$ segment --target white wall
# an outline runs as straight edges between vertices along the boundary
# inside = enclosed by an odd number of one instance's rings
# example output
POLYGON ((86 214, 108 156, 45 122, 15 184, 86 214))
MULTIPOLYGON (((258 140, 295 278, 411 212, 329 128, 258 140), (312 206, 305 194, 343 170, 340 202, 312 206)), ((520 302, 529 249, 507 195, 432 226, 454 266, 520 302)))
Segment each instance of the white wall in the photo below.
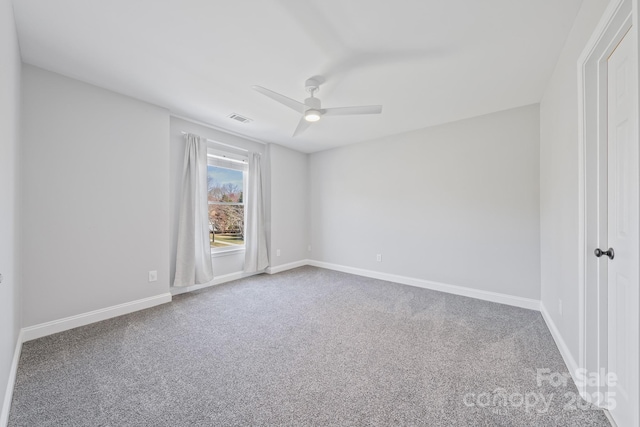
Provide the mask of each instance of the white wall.
POLYGON ((540 295, 539 242, 539 115, 537 104, 310 155, 311 229, 312 259, 319 261, 527 298, 538 299, 540 295), (377 253, 382 254, 382 262, 376 262, 377 253))
MULTIPOLYGON (((184 160, 184 138, 181 132, 190 132, 209 139, 247 150, 262 153, 265 163, 269 160, 264 156, 266 145, 205 126, 175 117, 171 117, 170 148, 170 231, 171 238, 170 245, 170 276, 172 284, 175 274, 175 264, 177 245, 177 236, 181 193, 182 189, 182 179, 184 160)), ((214 278, 242 272, 244 267, 244 251, 213 257, 214 278)))
POLYGON ((308 163, 308 155, 274 144, 269 144, 269 173, 270 201, 269 206, 270 240, 270 264, 272 268, 279 266, 304 260, 308 257, 307 247, 310 243, 308 206, 309 200, 308 163), (277 250, 280 250, 280 256, 277 256, 277 250))
POLYGON ((541 300, 575 360, 578 360, 579 348, 578 285, 578 161, 578 111, 577 60, 608 3, 604 0, 585 0, 563 49, 542 100, 540 108, 541 133, 540 158, 541 272, 541 300), (563 302, 563 315, 559 311, 559 299, 563 302))
POLYGON ((169 292, 169 113, 165 110, 118 94, 25 64, 23 71, 22 141, 23 145, 23 234, 24 326, 29 326, 169 292), (158 270, 158 282, 148 283, 149 270, 158 270))
POLYGON ((4 277, 0 286, 0 408, 3 404, 11 365, 21 323, 20 314, 20 277, 18 265, 19 239, 18 211, 19 207, 19 173, 18 164, 19 142, 20 80, 20 58, 11 4, 8 0, 0 0, 0 130, 0 203, 0 273, 4 277))

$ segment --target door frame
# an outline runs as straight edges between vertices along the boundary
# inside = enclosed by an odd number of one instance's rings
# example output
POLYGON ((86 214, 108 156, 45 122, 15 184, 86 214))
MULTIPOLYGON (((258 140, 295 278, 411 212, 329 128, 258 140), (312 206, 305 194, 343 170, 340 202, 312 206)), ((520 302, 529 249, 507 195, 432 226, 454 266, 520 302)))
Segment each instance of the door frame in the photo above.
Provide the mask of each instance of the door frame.
MULTIPOLYGON (((606 242, 607 228, 607 205, 600 202, 607 194, 607 59, 628 31, 634 45, 634 50, 638 52, 638 0, 612 0, 607 8, 578 60, 579 144, 579 273, 579 354, 578 367, 588 373, 599 373, 601 368, 607 370, 608 364, 607 302, 606 267, 599 264, 593 252, 603 237, 606 242)), ((577 389, 585 399, 597 392, 606 392, 606 384, 587 384, 583 382, 577 389)), ((637 107, 639 95, 635 93, 635 102, 637 107)))

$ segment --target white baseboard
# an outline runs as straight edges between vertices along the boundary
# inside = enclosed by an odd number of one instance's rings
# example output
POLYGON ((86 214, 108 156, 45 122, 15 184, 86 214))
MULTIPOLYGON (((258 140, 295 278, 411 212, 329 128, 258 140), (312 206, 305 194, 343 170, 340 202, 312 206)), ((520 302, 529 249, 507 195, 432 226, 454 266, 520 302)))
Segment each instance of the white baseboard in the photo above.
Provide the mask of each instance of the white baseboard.
POLYGON ((17 372, 23 341, 23 333, 21 329, 18 335, 13 357, 10 369, 1 413, 0 414, 0 426, 4 427, 8 425, 9 416, 15 384, 17 372))
POLYGON ((22 331, 23 342, 29 341, 35 339, 67 330, 130 313, 148 308, 165 303, 170 302, 172 298, 171 293, 165 293, 159 295, 129 302, 85 313, 57 320, 23 328, 22 331))
POLYGON ((214 278, 211 282, 205 284, 201 284, 184 287, 171 287, 170 291, 172 295, 177 295, 222 284, 228 282, 264 273, 262 271, 258 272, 248 273, 242 272, 237 272, 219 276, 214 278))
MULTIPOLYGON (((544 320, 547 325, 565 363, 575 383, 578 380, 576 376, 578 369, 578 365, 557 327, 548 312, 543 302, 540 302, 540 311, 544 320)), ((579 389, 581 395, 584 391, 579 389)))
POLYGON ((288 270, 304 266, 309 264, 310 261, 305 259, 306 260, 302 260, 289 263, 277 266, 267 268, 266 271, 269 274, 275 274, 288 270))
POLYGON ((538 311, 540 308, 540 301, 538 300, 508 295, 494 292, 479 290, 461 286, 447 284, 403 276, 350 267, 318 261, 313 260, 309 260, 308 265, 339 271, 362 276, 408 285, 418 287, 434 290, 457 295, 503 304, 534 310, 538 311))
POLYGON ((605 415, 611 426, 612 427, 618 427, 618 426, 616 422, 613 418, 609 410, 602 408, 604 409, 602 409, 605 415))

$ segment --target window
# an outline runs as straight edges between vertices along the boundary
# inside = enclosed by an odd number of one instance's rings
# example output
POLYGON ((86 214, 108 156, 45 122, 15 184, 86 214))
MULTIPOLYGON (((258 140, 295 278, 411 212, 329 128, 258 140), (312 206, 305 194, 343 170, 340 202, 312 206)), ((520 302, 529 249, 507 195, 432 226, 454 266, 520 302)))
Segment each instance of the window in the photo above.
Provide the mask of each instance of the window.
POLYGON ((208 193, 210 242, 212 251, 218 252, 244 248, 245 218, 245 204, 247 163, 245 158, 215 151, 209 149, 208 154, 208 193))

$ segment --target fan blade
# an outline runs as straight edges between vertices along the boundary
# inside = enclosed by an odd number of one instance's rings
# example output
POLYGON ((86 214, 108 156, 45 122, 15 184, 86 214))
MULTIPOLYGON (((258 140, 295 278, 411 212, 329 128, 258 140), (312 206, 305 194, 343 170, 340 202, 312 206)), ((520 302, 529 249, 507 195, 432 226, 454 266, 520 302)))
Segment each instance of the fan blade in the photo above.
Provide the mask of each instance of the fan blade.
POLYGON ((280 94, 260 86, 255 85, 251 87, 257 91, 270 98, 282 104, 291 108, 297 112, 303 114, 306 108, 305 104, 299 102, 280 94))
POLYGON ((308 121, 302 116, 299 123, 294 132, 292 136, 294 137, 298 135, 307 129, 311 124, 312 123, 308 121))
POLYGON ((324 116, 341 115, 349 115, 372 114, 380 114, 382 111, 382 105, 372 105, 370 106, 344 107, 330 108, 322 110, 324 116))

